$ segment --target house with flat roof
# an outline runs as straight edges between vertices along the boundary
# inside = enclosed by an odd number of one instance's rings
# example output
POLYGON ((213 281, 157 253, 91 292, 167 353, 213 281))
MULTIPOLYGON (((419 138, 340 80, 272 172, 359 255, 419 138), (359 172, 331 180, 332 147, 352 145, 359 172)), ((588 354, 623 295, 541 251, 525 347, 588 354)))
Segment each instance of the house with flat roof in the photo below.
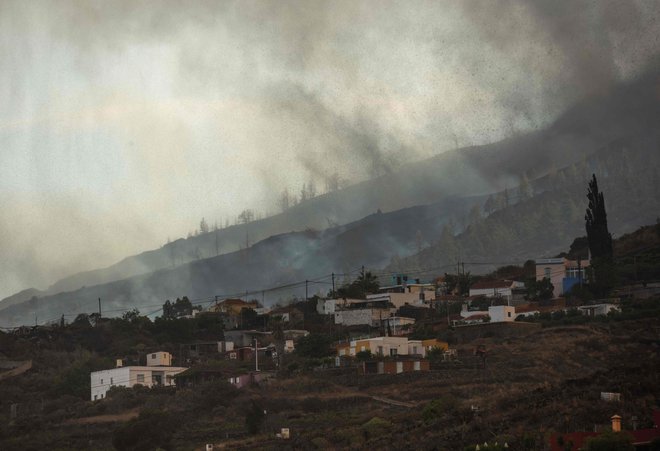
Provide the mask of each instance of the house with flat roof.
POLYGON ((553 286, 553 297, 559 297, 569 293, 573 286, 586 280, 586 273, 585 268, 590 265, 589 260, 570 260, 562 257, 560 258, 536 259, 536 280, 540 281, 546 278, 550 279, 553 286))
POLYGON ((175 385, 174 377, 188 368, 171 366, 172 359, 171 354, 164 352, 158 352, 147 355, 147 366, 123 366, 122 360, 117 360, 117 367, 112 369, 98 371, 90 373, 90 378, 91 392, 90 397, 91 401, 104 399, 108 391, 115 386, 121 386, 130 388, 136 385, 142 385, 147 387, 162 386, 171 386, 175 385))

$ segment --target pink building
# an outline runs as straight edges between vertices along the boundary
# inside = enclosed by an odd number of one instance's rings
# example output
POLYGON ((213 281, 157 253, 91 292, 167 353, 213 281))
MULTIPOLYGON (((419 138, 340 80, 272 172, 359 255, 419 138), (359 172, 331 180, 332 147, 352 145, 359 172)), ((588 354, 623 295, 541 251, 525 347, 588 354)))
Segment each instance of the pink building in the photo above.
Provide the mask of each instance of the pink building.
POLYGON ((545 278, 549 278, 554 287, 553 294, 554 297, 559 297, 569 292, 574 285, 586 280, 585 273, 585 268, 589 266, 589 260, 577 261, 564 258, 552 258, 548 259, 536 259, 536 280, 539 281, 545 278))

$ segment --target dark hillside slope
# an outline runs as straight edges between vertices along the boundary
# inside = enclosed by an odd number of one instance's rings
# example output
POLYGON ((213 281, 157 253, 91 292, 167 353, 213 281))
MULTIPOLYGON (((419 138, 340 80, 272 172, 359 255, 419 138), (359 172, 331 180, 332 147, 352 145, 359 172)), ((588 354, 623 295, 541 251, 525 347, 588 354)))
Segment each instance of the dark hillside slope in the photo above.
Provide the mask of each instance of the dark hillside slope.
POLYGON ((435 244, 408 258, 398 261, 388 268, 393 271, 414 267, 424 268, 455 264, 459 260, 466 262, 495 262, 489 266, 465 264, 466 268, 476 272, 483 272, 508 263, 521 263, 527 259, 551 257, 564 250, 574 237, 585 235, 584 218, 587 205, 586 192, 587 182, 592 172, 597 175, 600 188, 604 193, 610 231, 616 237, 649 223, 655 223, 660 213, 660 133, 655 132, 624 139, 579 163, 533 183, 539 194, 496 211, 485 218, 479 218, 470 224, 465 231, 454 237, 446 235, 435 244))
MULTIPOLYGON (((33 323, 35 314, 41 321, 58 319, 63 313, 69 319, 81 312, 91 313, 97 310, 97 298, 102 299, 105 312, 110 316, 117 316, 127 309, 137 307, 144 313, 158 309, 166 300, 186 295, 193 299, 211 299, 216 295, 240 295, 246 291, 255 291, 336 273, 349 272, 363 265, 372 268, 385 266, 397 250, 403 255, 414 252, 422 239, 436 236, 449 217, 444 213, 449 210, 465 213, 469 208, 484 201, 479 197, 466 199, 450 199, 433 205, 413 207, 394 212, 373 214, 357 222, 321 231, 294 232, 272 236, 247 249, 196 261, 183 265, 121 280, 34 299, 0 310, 0 326, 12 326, 33 323)), ((291 291, 267 293, 264 298, 267 304, 275 302, 282 296, 290 295, 291 291)), ((310 295, 319 289, 319 285, 311 285, 310 295)), ((304 287, 300 287, 296 295, 304 295, 304 287)), ((323 285, 324 292, 329 286, 323 285)))

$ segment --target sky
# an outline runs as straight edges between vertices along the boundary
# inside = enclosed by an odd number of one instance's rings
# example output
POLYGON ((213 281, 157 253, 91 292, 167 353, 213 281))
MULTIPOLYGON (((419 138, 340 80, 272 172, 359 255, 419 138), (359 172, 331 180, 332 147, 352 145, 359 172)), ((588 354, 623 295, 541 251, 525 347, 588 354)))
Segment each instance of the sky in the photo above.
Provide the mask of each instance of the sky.
POLYGON ((396 165, 464 146, 482 144, 543 127, 580 98, 605 92, 615 83, 639 75, 659 51, 660 5, 653 1, 463 1, 156 1, 0 0, 0 298, 29 287, 42 288, 73 272, 107 266, 126 256, 158 247, 195 229, 203 216, 209 223, 231 221, 246 207, 265 214, 276 212, 277 198, 284 188, 296 191, 311 178, 322 189, 327 178, 336 173, 348 184, 395 170, 396 165))

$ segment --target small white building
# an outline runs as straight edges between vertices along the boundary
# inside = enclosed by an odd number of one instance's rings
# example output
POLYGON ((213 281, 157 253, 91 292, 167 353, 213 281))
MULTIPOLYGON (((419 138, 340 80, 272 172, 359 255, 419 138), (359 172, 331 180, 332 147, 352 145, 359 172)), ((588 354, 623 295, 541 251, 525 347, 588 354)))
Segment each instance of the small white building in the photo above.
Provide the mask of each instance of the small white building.
POLYGON ((513 293, 514 289, 524 288, 524 283, 515 281, 503 280, 484 280, 476 283, 471 286, 469 292, 469 296, 501 297, 510 301, 513 299, 513 293))
POLYGON ((488 309, 488 314, 490 318, 490 322, 510 322, 515 321, 517 315, 515 307, 511 306, 490 306, 488 309))
POLYGON ((317 313, 324 315, 334 314, 336 309, 337 299, 319 299, 317 302, 317 313))
POLYGON ((171 366, 172 362, 172 357, 169 352, 159 352, 151 353, 147 355, 147 366, 171 366))
POLYGON ((170 366, 172 359, 171 354, 164 352, 158 352, 147 355, 147 366, 128 366, 124 367, 121 360, 117 360, 117 367, 112 369, 93 372, 90 374, 91 392, 90 398, 92 401, 97 400, 104 399, 109 389, 114 386, 132 387, 139 384, 147 387, 160 386, 174 386, 174 376, 186 370, 187 368, 170 366))
POLYGON ((617 305, 609 303, 602 303, 600 304, 586 305, 577 307, 580 312, 584 315, 589 316, 595 316, 606 315, 612 311, 620 312, 620 309, 617 305))

